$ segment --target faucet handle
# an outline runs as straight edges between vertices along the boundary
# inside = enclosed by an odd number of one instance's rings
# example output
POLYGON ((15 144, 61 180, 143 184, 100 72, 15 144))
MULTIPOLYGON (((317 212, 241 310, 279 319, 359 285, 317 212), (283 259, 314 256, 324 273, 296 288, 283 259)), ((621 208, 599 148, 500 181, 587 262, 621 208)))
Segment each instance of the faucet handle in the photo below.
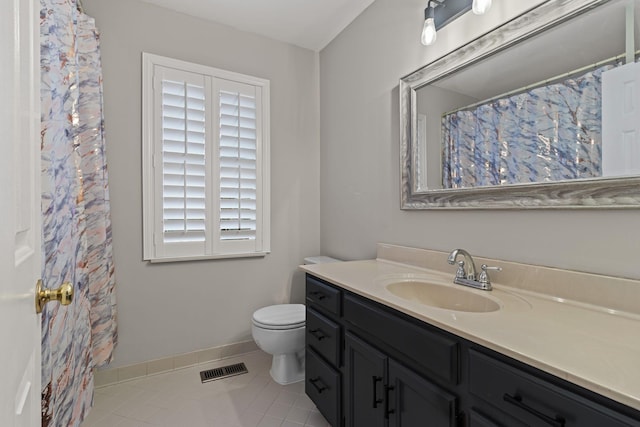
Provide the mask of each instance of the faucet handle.
POLYGON ((481 267, 481 272, 478 278, 479 282, 486 285, 490 285, 491 284, 489 274, 488 276, 487 270, 502 271, 502 267, 492 266, 487 266, 486 264, 482 264, 481 267))
POLYGON ((463 262, 462 260, 457 262, 457 268, 455 276, 457 278, 466 278, 466 272, 464 267, 465 265, 464 260, 463 262))

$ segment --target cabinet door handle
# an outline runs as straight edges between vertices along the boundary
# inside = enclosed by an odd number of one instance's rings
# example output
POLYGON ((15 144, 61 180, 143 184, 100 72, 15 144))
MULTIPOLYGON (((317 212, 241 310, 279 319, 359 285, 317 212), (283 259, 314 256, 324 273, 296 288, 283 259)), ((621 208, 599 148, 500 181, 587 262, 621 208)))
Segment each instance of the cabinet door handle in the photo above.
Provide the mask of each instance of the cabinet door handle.
POLYGON ((548 416, 524 403, 522 397, 518 395, 512 396, 506 393, 505 392, 503 399, 507 402, 535 416, 543 421, 548 424, 555 427, 564 427, 565 423, 565 419, 563 417, 556 415, 555 418, 548 416))
POLYGON ((390 398, 389 393, 395 389, 395 387, 393 386, 385 386, 385 408, 384 406, 385 414, 385 419, 389 419, 389 415, 395 413, 395 409, 390 409, 390 398))
POLYGON ((325 390, 328 388, 321 380, 319 377, 315 377, 317 378, 310 378, 309 380, 311 384, 315 387, 319 394, 320 394, 325 390), (320 385, 317 384, 320 383, 320 385))
POLYGON ((323 339, 327 337, 327 336, 323 334, 321 330, 318 328, 314 329, 312 329, 308 331, 313 336, 320 341, 323 339))
POLYGON ((319 291, 312 291, 309 293, 312 297, 313 296, 317 297, 318 300, 322 300, 326 298, 326 295, 323 293, 319 291))
POLYGON ((383 399, 378 399, 377 396, 377 382, 381 382, 382 381, 382 377, 376 376, 372 376, 373 390, 373 408, 377 410, 377 405, 383 402, 383 399))

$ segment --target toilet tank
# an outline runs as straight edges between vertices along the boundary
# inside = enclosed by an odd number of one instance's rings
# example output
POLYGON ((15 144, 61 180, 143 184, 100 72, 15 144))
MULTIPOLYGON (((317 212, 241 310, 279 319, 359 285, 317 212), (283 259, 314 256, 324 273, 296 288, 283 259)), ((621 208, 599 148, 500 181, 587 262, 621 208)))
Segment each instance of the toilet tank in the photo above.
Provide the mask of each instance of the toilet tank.
POLYGON ((304 263, 305 265, 316 264, 328 263, 337 262, 341 262, 341 260, 326 256, 310 256, 312 257, 308 257, 304 258, 304 263))

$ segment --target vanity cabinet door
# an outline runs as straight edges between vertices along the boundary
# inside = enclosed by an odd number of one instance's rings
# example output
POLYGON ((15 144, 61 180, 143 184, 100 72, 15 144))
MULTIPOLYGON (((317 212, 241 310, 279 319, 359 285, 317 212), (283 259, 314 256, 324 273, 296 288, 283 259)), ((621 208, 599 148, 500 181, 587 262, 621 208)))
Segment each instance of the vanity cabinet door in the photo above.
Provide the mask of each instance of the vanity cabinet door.
POLYGON ((394 360, 374 347, 348 332, 345 336, 345 359, 346 377, 345 381, 346 427, 412 427, 453 427, 457 425, 457 398, 394 360))
POLYGON ((350 333, 345 333, 345 397, 346 427, 383 427, 385 423, 385 407, 386 403, 384 399, 387 363, 387 356, 372 346, 350 333))
POLYGON ((392 359, 388 360, 388 379, 387 394, 388 404, 387 415, 389 419, 389 427, 453 427, 457 425, 457 398, 451 394, 430 382, 392 359))

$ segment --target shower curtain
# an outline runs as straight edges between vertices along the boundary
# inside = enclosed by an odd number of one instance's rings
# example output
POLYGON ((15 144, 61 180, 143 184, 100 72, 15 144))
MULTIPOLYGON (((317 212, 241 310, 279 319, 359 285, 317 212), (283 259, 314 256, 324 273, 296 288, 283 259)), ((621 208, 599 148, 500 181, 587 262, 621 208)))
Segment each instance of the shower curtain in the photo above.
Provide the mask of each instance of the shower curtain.
POLYGON ((42 427, 79 426, 93 403, 93 369, 110 363, 117 339, 114 268, 112 258, 111 232, 102 105, 102 83, 99 38, 93 19, 77 10, 76 0, 41 0, 40 28, 41 36, 41 107, 42 227, 42 276, 46 288, 55 288, 65 281, 73 284, 75 293, 73 303, 64 307, 54 303, 46 305, 42 315, 42 427))

